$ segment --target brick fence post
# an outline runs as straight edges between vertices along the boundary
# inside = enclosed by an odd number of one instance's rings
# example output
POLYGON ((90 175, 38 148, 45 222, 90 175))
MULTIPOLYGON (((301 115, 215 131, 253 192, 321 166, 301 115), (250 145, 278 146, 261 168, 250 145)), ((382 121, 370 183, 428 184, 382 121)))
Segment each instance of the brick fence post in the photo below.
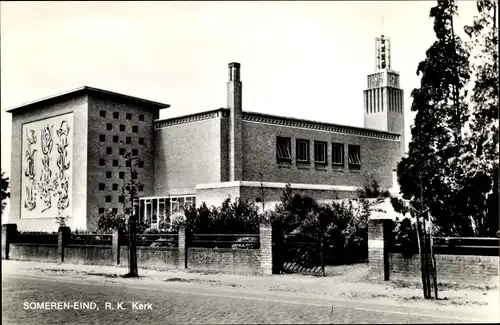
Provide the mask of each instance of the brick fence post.
POLYGON ((188 247, 187 240, 186 231, 185 227, 180 227, 178 231, 178 267, 187 269, 188 267, 188 247))
POLYGON ((261 270, 263 274, 269 274, 267 275, 273 274, 273 238, 272 234, 273 232, 271 223, 261 223, 259 226, 259 230, 260 234, 259 238, 260 244, 260 262, 261 270))
POLYGON ((369 278, 375 280, 381 280, 388 281, 390 276, 389 259, 389 251, 393 225, 393 221, 389 219, 370 219, 368 223, 368 250, 369 272, 369 278))
POLYGON ((3 225, 2 226, 2 259, 9 260, 10 244, 12 242, 13 238, 17 233, 17 224, 5 224, 3 225))
POLYGON ((122 235, 120 230, 116 229, 114 229, 112 235, 112 248, 113 264, 119 265, 120 263, 120 238, 122 235))
POLYGON ((70 239, 71 233, 71 231, 69 227, 59 227, 58 232, 58 255, 60 258, 60 263, 64 262, 64 248, 68 243, 70 239))

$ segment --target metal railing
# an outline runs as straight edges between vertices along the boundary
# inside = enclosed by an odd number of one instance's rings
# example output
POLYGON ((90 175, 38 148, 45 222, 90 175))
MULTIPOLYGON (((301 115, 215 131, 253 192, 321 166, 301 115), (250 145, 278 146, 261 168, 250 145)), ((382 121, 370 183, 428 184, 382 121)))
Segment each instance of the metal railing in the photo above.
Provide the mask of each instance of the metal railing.
MULTIPOLYGON (((161 233, 157 234, 136 234, 136 245, 139 247, 178 247, 178 233, 161 233)), ((128 242, 128 233, 125 237, 128 242)))
POLYGON ((23 244, 40 244, 57 245, 58 239, 58 235, 57 233, 53 234, 29 234, 19 233, 14 236, 13 235, 12 243, 23 244))
POLYGON ((259 239, 260 235, 258 234, 203 234, 195 233, 191 235, 189 243, 190 247, 222 248, 233 248, 252 249, 256 249, 260 247, 259 239))
POLYGON ((75 246, 112 246, 112 235, 108 234, 71 234, 69 240, 68 245, 75 246))

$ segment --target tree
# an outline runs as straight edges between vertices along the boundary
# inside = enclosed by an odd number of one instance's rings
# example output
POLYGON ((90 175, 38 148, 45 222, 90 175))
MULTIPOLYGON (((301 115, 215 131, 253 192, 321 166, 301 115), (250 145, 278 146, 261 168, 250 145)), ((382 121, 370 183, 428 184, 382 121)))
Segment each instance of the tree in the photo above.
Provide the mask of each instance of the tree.
POLYGON ((433 216, 433 221, 445 235, 471 235, 472 230, 468 216, 464 212, 465 204, 459 176, 464 173, 457 159, 463 150, 463 128, 468 118, 468 110, 465 100, 467 93, 465 87, 470 78, 469 55, 459 36, 455 35, 453 24, 453 17, 457 11, 455 1, 438 0, 438 4, 430 10, 430 17, 434 19, 434 29, 437 39, 426 52, 426 59, 418 64, 417 75, 421 75, 421 87, 412 91, 413 102, 410 110, 417 112, 411 132, 412 137, 409 147, 408 157, 403 158, 397 169, 398 181, 404 199, 409 200, 413 208, 422 212, 421 217, 428 217, 426 210, 433 216))
POLYGON ((474 235, 479 236, 495 236, 499 230, 498 207, 498 157, 499 153, 498 124, 498 93, 499 89, 498 78, 498 48, 497 5, 496 1, 477 1, 478 14, 474 19, 473 24, 464 28, 470 39, 469 44, 474 54, 471 66, 474 72, 470 100, 470 106, 471 115, 468 122, 470 131, 466 137, 466 146, 460 160, 464 171, 463 178, 464 188, 468 189, 466 197, 468 202, 467 211, 472 220, 474 235))
POLYGON ((3 215, 3 212, 6 206, 6 201, 10 196, 9 188, 10 186, 10 182, 9 178, 5 175, 4 171, 1 171, 1 209, 0 214, 3 215))
POLYGON ((428 255, 432 256, 432 230, 427 231, 427 225, 431 220, 445 235, 472 236, 472 229, 469 217, 464 211, 467 205, 462 179, 464 165, 459 162, 464 149, 463 131, 469 116, 466 101, 467 93, 466 86, 470 78, 469 54, 460 37, 455 34, 453 18, 457 13, 457 7, 454 0, 438 0, 437 5, 430 10, 430 17, 434 19, 434 31, 437 39, 426 52, 426 59, 418 64, 417 75, 421 75, 420 88, 412 90, 413 99, 411 110, 417 113, 411 132, 412 137, 409 147, 408 157, 403 158, 397 169, 398 180, 403 198, 409 201, 412 213, 416 211, 417 231, 420 247, 424 298, 431 298, 429 271, 433 272, 434 298, 437 298, 437 281, 435 271, 435 259, 428 260, 428 255), (420 241, 420 233, 424 234, 420 241), (433 216, 430 220, 429 213, 433 216))
POLYGON ((125 149, 125 153, 122 158, 125 162, 125 167, 128 173, 128 179, 124 179, 124 184, 122 189, 124 212, 128 217, 129 251, 129 273, 124 276, 126 277, 138 277, 137 255, 136 242, 137 211, 136 207, 138 206, 138 189, 141 184, 137 181, 138 174, 135 168, 142 163, 142 159, 138 156, 132 155, 132 153, 125 149))

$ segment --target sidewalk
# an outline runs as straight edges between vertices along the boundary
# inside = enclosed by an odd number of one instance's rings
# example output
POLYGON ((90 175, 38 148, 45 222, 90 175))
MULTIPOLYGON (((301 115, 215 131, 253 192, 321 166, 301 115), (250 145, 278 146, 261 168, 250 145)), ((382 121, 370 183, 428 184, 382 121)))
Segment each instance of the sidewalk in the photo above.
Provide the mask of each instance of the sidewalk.
POLYGON ((63 276, 67 280, 72 278, 76 280, 89 279, 100 279, 120 283, 130 283, 134 281, 149 282, 180 282, 191 285, 228 288, 238 290, 285 294, 300 296, 304 295, 328 298, 352 300, 362 300, 374 303, 387 304, 395 304, 402 306, 448 310, 493 315, 499 311, 499 289, 491 290, 479 289, 439 290, 440 301, 425 301, 422 297, 422 290, 416 287, 403 287, 391 282, 372 283, 366 280, 366 265, 342 266, 329 270, 330 274, 339 274, 335 276, 319 277, 296 275, 282 275, 260 276, 225 274, 214 274, 175 269, 162 271, 139 269, 140 279, 124 279, 119 276, 128 272, 125 267, 43 263, 23 261, 4 261, 2 263, 2 274, 14 274, 56 276, 63 276))

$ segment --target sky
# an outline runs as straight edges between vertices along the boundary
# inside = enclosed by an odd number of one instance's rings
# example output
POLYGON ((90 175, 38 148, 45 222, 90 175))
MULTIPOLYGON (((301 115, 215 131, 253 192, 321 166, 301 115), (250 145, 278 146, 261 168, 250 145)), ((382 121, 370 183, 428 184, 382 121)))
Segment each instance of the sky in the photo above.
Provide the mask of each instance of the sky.
MULTIPOLYGON (((4 2, 0 3, 1 103, 1 169, 9 174, 10 158, 11 116, 5 109, 86 85, 170 104, 160 117, 167 118, 226 106, 226 89, 228 62, 241 62, 241 79, 243 83, 243 110, 363 127, 363 95, 367 76, 375 70, 375 38, 382 33, 391 39, 392 51, 392 68, 400 73, 401 86, 405 93, 405 134, 408 142, 414 117, 410 110, 412 89, 419 86, 420 79, 416 74, 417 64, 425 58, 425 52, 435 39, 429 12, 437 1, 400 1, 239 2, 4 2)), ((463 25, 471 23, 476 11, 475 1, 458 1, 460 17, 454 22, 457 30, 464 40, 463 25)))

